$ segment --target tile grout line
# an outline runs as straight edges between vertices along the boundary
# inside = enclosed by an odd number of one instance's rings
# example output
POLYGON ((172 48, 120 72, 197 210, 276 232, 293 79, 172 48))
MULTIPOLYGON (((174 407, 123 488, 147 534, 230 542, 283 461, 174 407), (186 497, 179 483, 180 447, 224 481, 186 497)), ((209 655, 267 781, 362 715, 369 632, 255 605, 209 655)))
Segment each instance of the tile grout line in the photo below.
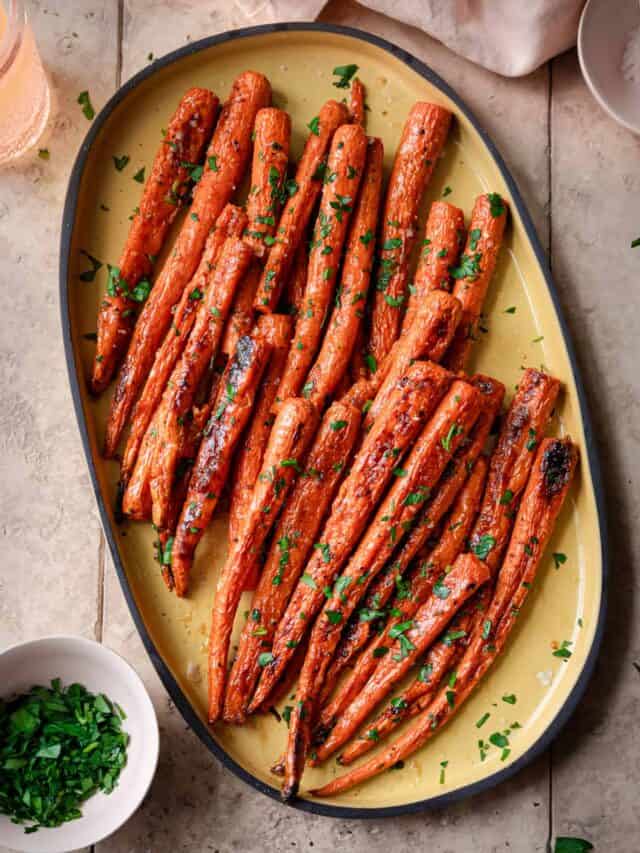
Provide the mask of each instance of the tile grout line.
MULTIPOLYGON (((547 127, 547 168, 548 190, 548 210, 547 214, 548 230, 548 256, 549 268, 553 272, 552 211, 552 204, 553 200, 552 193, 553 169, 552 159, 553 151, 553 135, 552 131, 553 113, 553 58, 548 63, 547 127)), ((549 746, 548 755, 548 833, 547 850, 551 853, 554 833, 553 771, 553 743, 549 746)))
MULTIPOLYGON (((100 535, 98 557, 98 593, 96 631, 96 639, 102 643, 104 633, 106 580, 105 563, 105 555, 106 543, 104 532, 100 529, 100 535)), ((120 87, 122 79, 123 55, 124 4, 124 0, 118 0, 117 11, 116 50, 115 85, 116 90, 120 87)), ((99 845, 93 844, 90 848, 90 853, 96 853, 99 845)))

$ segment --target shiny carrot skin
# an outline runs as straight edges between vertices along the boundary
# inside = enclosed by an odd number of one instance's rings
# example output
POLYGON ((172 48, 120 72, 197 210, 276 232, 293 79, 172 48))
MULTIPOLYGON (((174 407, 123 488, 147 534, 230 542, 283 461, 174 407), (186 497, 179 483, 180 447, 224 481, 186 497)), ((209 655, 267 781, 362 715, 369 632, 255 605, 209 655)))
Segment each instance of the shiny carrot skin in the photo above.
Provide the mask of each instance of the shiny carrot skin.
MULTIPOLYGON (((422 511, 421 515, 386 572, 382 573, 371 586, 364 601, 364 611, 381 611, 397 588, 405 591, 417 608, 430 588, 423 587, 419 580, 414 583, 412 571, 407 582, 403 580, 403 575, 410 564, 419 554, 438 527, 444 515, 448 512, 461 489, 470 487, 464 484, 469 478, 475 486, 479 477, 484 485, 486 464, 480 457, 505 389, 497 382, 495 391, 487 396, 469 439, 464 442, 450 462, 438 490, 422 511)), ((352 672, 342 683, 329 703, 323 708, 319 718, 319 729, 330 730, 341 711, 359 691, 377 664, 377 647, 385 645, 381 635, 377 634, 355 664, 352 672)), ((341 641, 327 679, 328 684, 335 684, 339 673, 348 665, 374 634, 372 621, 360 620, 349 627, 341 641)))
POLYGON ((365 103, 365 87, 358 78, 354 78, 351 84, 351 89, 349 103, 349 110, 351 121, 364 127, 366 114, 365 103))
MULTIPOLYGON (((344 743, 433 643, 458 611, 489 578, 488 566, 472 554, 461 554, 447 573, 443 575, 440 584, 417 611, 413 618, 397 625, 399 641, 392 642, 387 653, 380 660, 376 669, 361 692, 341 715, 322 748, 323 757, 329 755, 344 743), (447 590, 446 598, 442 599, 434 593, 438 588, 447 590)), ((397 635, 391 632, 392 639, 397 635)))
POLYGON ((457 266, 465 235, 464 213, 461 209, 443 201, 436 201, 431 206, 420 251, 418 264, 408 299, 407 307, 402 326, 402 334, 406 333, 412 323, 419 305, 427 292, 440 289, 451 291, 451 269, 457 266))
POLYGON ((451 347, 445 358, 445 362, 452 370, 462 370, 466 366, 473 341, 477 339, 478 323, 488 288, 494 273, 508 215, 507 203, 496 193, 482 195, 477 198, 473 209, 466 244, 458 266, 451 271, 456 280, 453 293, 460 301, 462 306, 462 318, 451 347))
POLYGON ((407 458, 395 471, 396 479, 338 580, 312 630, 309 646, 296 692, 296 711, 291 715, 285 772, 285 795, 290 796, 296 791, 310 744, 311 721, 315 716, 317 698, 344 626, 373 579, 384 566, 433 489, 462 440, 470 431, 480 411, 481 395, 470 385, 461 381, 455 381, 416 441, 407 458))
POLYGON ((253 308, 253 302, 260 278, 261 270, 259 262, 256 260, 250 267, 237 290, 228 320, 225 327, 220 349, 224 355, 230 356, 234 353, 241 338, 252 333, 255 323, 256 314, 253 308))
POLYGON ((332 505, 331 512, 322 530, 321 537, 302 577, 295 590, 275 635, 272 649, 273 659, 263 669, 257 689, 249 707, 250 712, 262 705, 283 673, 291 657, 291 643, 300 643, 310 622, 323 604, 325 586, 331 583, 346 561, 351 550, 366 527, 368 520, 391 479, 399 457, 413 440, 440 400, 451 380, 450 374, 435 365, 417 362, 408 371, 398 386, 389 408, 376 422, 364 441, 332 505))
POLYGON ((277 524, 257 589, 252 601, 249 620, 243 631, 227 687, 224 718, 228 722, 244 722, 247 706, 260 672, 258 658, 261 651, 269 650, 273 636, 295 586, 298 581, 326 514, 348 464, 358 435, 361 419, 359 411, 347 404, 337 402, 328 408, 304 465, 304 475, 297 479, 277 524))
POLYGON ((418 358, 427 358, 436 363, 441 360, 455 333, 460 317, 460 305, 457 299, 446 292, 439 291, 428 294, 418 308, 414 322, 408 332, 394 344, 381 366, 377 367, 371 378, 375 394, 363 426, 368 429, 382 410, 386 407, 398 377, 402 375, 408 365, 418 358))
POLYGON ((234 464, 230 501, 229 522, 229 542, 237 542, 244 522, 254 486, 262 465, 262 461, 274 420, 271 410, 283 371, 293 329, 292 317, 280 314, 262 315, 256 325, 257 333, 266 339, 273 349, 263 377, 256 401, 253 417, 242 439, 234 464))
POLYGON ((224 243, 218 262, 210 275, 210 282, 203 294, 199 289, 192 296, 201 303, 198 309, 196 319, 183 352, 171 375, 161 401, 155 452, 150 474, 150 484, 152 500, 152 517, 157 528, 162 529, 166 525, 167 515, 180 446, 187 416, 192 407, 199 384, 216 353, 221 339, 225 321, 230 309, 236 289, 249 268, 253 255, 251 247, 245 242, 236 238, 228 238, 224 243))
POLYGON ((323 188, 320 208, 313 232, 306 284, 301 312, 297 316, 294 337, 278 396, 282 401, 301 392, 306 397, 310 397, 310 387, 305 384, 305 379, 320 346, 323 331, 336 287, 342 251, 347 235, 349 223, 362 177, 366 157, 367 141, 364 131, 359 125, 343 125, 335 132, 331 145, 327 166, 327 179, 323 188))
POLYGON ((294 317, 298 316, 302 308, 307 277, 308 269, 308 253, 306 241, 303 241, 296 252, 291 273, 287 281, 282 297, 281 304, 282 302, 281 310, 285 311, 294 317))
POLYGON ((258 257, 263 257, 275 240, 274 235, 278 218, 284 199, 291 131, 291 119, 285 111, 271 107, 260 109, 256 116, 254 134, 254 146, 250 187, 247 202, 248 225, 245 238, 250 244, 258 257))
POLYGON ((417 236, 417 223, 421 199, 443 149, 451 121, 451 113, 443 107, 427 103, 416 103, 409 113, 396 154, 384 207, 379 254, 379 265, 371 321, 369 350, 379 364, 387 354, 400 333, 403 307, 405 303, 410 258, 417 236))
POLYGON ((222 714, 227 671, 227 658, 235 614, 245 578, 277 517, 297 473, 296 466, 289 463, 302 459, 317 425, 317 412, 311 404, 301 398, 294 398, 284 403, 276 418, 264 456, 262 468, 255 485, 239 542, 232 547, 219 578, 213 607, 209 647, 209 693, 208 718, 210 723, 215 723, 222 714))
MULTIPOLYGON (((412 619, 415 613, 432 592, 433 585, 464 549, 467 537, 479 509, 487 471, 487 462, 481 456, 476 462, 472 471, 458 496, 444 525, 441 537, 437 545, 410 572, 405 583, 400 589, 401 594, 395 596, 390 609, 396 611, 392 621, 387 623, 376 645, 368 650, 368 654, 373 658, 373 649, 388 646, 390 629, 408 619, 412 619)), ((409 706, 413 697, 407 698, 404 692, 401 696, 403 704, 397 703, 400 712, 396 712, 396 705, 391 706, 393 719, 402 719, 402 710, 409 706)), ((321 747, 318 751, 318 762, 327 757, 321 747)), ((374 722, 371 727, 379 731, 378 724, 374 722)), ((385 709, 381 717, 389 713, 389 709, 385 709)), ((444 648, 448 648, 453 645, 448 641, 444 648)), ((344 763, 348 763, 350 759, 348 755, 344 763)), ((426 687, 420 680, 418 683, 426 687)), ((366 742, 372 741, 365 737, 366 742)))
POLYGON ((333 796, 367 780, 406 758, 426 743, 464 704, 496 658, 503 650, 509 635, 517 620, 536 575, 540 560, 558 515, 566 497, 577 463, 577 449, 569 439, 544 439, 540 446, 515 524, 505 563, 511 579, 516 578, 514 591, 510 599, 506 599, 499 621, 487 627, 481 623, 457 668, 455 685, 441 689, 436 699, 424 709, 409 728, 383 752, 312 793, 317 796, 333 796), (537 541, 525 551, 523 543, 531 542, 533 536, 537 541))
POLYGON ((194 191, 192 204, 179 232, 172 251, 154 285, 137 322, 126 357, 120 369, 108 421, 104 455, 108 458, 113 456, 136 399, 151 368, 155 354, 172 320, 172 311, 197 268, 208 235, 214 223, 241 181, 251 154, 251 136, 256 113, 270 102, 271 88, 266 78, 257 72, 247 71, 235 78, 229 98, 224 106, 207 153, 206 167, 194 191))
POLYGON ((354 212, 346 247, 345 256, 340 282, 335 295, 335 301, 320 350, 304 384, 309 390, 308 398, 321 408, 336 389, 341 379, 346 373, 363 318, 372 269, 377 224, 382 186, 383 146, 380 139, 368 139, 366 160, 358 199, 354 212))
POLYGON ((228 204, 223 210, 206 242, 202 257, 195 274, 183 294, 177 306, 171 326, 155 356, 152 368, 145 382, 143 391, 135 406, 121 466, 120 483, 126 486, 136 461, 141 443, 173 369, 183 350, 192 328, 200 301, 192 297, 193 292, 206 292, 212 269, 216 264, 226 237, 239 238, 246 224, 246 215, 241 208, 228 204))
POLYGON ((295 181, 296 188, 285 204, 276 232, 277 242, 271 247, 255 298, 255 307, 258 312, 269 313, 275 310, 291 270, 295 254, 302 241, 315 204, 322 189, 323 167, 332 137, 338 128, 350 119, 346 106, 330 99, 323 105, 318 116, 313 119, 309 126, 311 130, 296 172, 295 181))
POLYGON ((182 194, 188 191, 190 166, 197 166, 201 161, 218 112, 219 101, 213 93, 204 88, 192 88, 186 92, 168 126, 166 134, 156 155, 137 210, 133 217, 126 243, 119 262, 118 284, 111 282, 101 304, 98 316, 98 338, 91 385, 93 393, 100 393, 107 387, 126 351, 137 316, 137 303, 125 294, 119 282, 126 282, 126 288, 131 292, 141 279, 151 275, 154 262, 161 250, 170 227, 178 212, 182 194))
POLYGON ((252 411, 259 384, 270 353, 270 346, 258 336, 241 338, 234 357, 229 361, 219 385, 193 470, 186 499, 180 517, 173 546, 171 568, 177 595, 186 595, 189 574, 197 545, 210 521, 227 478, 235 448, 252 411))
POLYGON ((560 386, 559 380, 530 367, 523 374, 500 431, 497 444, 491 457, 488 479, 479 516, 470 538, 470 549, 486 552, 485 560, 494 575, 499 566, 511 532, 514 515, 527 482, 536 450, 556 401, 560 386))

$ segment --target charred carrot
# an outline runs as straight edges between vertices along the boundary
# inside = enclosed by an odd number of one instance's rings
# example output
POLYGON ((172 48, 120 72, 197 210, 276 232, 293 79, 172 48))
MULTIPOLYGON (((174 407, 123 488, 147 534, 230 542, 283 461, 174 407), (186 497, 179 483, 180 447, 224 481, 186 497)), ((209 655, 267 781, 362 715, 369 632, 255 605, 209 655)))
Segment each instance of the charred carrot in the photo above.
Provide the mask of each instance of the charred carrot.
POLYGON ((451 380, 450 374, 433 364, 417 362, 407 372, 398 385, 389 407, 374 425, 356 456, 347 477, 342 484, 304 574, 296 587, 275 635, 272 650, 272 658, 263 669, 257 689, 249 707, 250 712, 263 705, 290 660, 292 646, 301 641, 309 624, 322 605, 324 587, 331 583, 344 564, 352 548, 364 530, 405 449, 413 440, 440 400, 451 380))
POLYGON ((306 241, 302 241, 295 255, 292 271, 288 279, 282 298, 282 310, 294 317, 298 315, 302 307, 307 277, 308 267, 308 254, 306 241))
POLYGON ((230 501, 229 526, 229 542, 237 542, 244 522, 254 486, 261 467, 262 461, 274 418, 271 413, 271 409, 283 370, 294 324, 290 316, 274 314, 261 316, 256 325, 257 333, 266 339, 272 348, 271 356, 263 377, 256 401, 253 417, 243 437, 235 460, 230 501))
POLYGON ((367 143, 364 131, 359 125, 343 125, 336 131, 332 142, 327 165, 327 179, 324 185, 320 206, 313 233, 306 284, 301 312, 297 315, 294 336, 278 396, 282 401, 301 392, 309 399, 311 387, 304 384, 307 373, 316 356, 336 285, 342 251, 365 162, 367 143))
POLYGON ((465 232, 463 211, 455 206, 443 201, 436 201, 431 206, 420 251, 418 264, 409 296, 401 333, 405 334, 411 325, 418 307, 427 292, 438 289, 451 290, 451 269, 457 266, 465 232))
POLYGON ((251 604, 250 619, 243 631, 227 687, 224 718, 229 722, 241 722, 245 719, 247 705, 260 672, 259 654, 269 650, 274 633, 305 564, 324 518, 348 465, 360 425, 360 412, 350 405, 338 402, 333 404, 326 412, 303 469, 303 475, 297 479, 274 532, 259 584, 251 604))
POLYGON ((231 93, 223 109, 207 153, 206 166, 194 192, 192 205, 183 223, 172 251, 154 285, 137 322, 126 357, 120 369, 108 421, 104 453, 108 458, 113 456, 132 408, 152 365, 155 353, 172 321, 172 311, 197 268, 207 237, 214 223, 240 182, 245 171, 251 152, 251 135, 256 113, 270 102, 271 88, 266 78, 257 72, 247 71, 234 80, 231 93))
POLYGON ((156 355, 142 393, 134 408, 131 426, 121 464, 120 479, 122 486, 126 486, 137 458, 141 443, 173 369, 183 350, 192 328, 201 300, 193 295, 204 294, 226 238, 231 237, 239 238, 246 224, 246 214, 237 206, 229 204, 223 210, 206 242, 202 257, 195 274, 184 292, 176 309, 171 327, 156 355))
POLYGON ((332 796, 353 787, 405 759, 419 748, 453 716, 471 694, 493 662, 504 648, 509 634, 518 618, 534 579, 548 539, 567 494, 577 462, 577 449, 569 439, 545 439, 540 446, 523 499, 505 561, 505 566, 518 567, 514 574, 518 576, 514 593, 502 611, 499 623, 488 626, 480 624, 478 632, 467 649, 457 669, 455 684, 440 690, 437 698, 422 711, 410 728, 383 752, 351 771, 312 792, 317 796, 332 796), (530 542, 532 536, 537 538, 537 542, 526 551, 522 543, 530 542))
POLYGON ((189 178, 201 170, 200 163, 217 115, 219 101, 213 93, 204 88, 193 88, 186 92, 169 124, 161 145, 156 155, 137 210, 133 217, 126 243, 117 268, 110 270, 108 289, 101 304, 98 316, 98 338, 91 385, 94 393, 100 393, 106 388, 126 351, 136 319, 139 300, 136 285, 151 274, 154 262, 161 250, 169 229, 177 214, 182 197, 188 190, 189 178))
MULTIPOLYGON (((374 670, 383 650, 391 645, 394 629, 412 619, 417 611, 431 594, 435 583, 455 561, 457 557, 464 549, 467 537, 478 511, 487 470, 487 463, 483 458, 479 458, 461 491, 444 526, 440 542, 414 568, 404 580, 400 574, 401 583, 397 585, 398 591, 390 607, 393 617, 371 644, 359 664, 369 674, 374 670)), ((347 704, 343 702, 330 721, 325 714, 320 721, 320 727, 334 721, 347 704)), ((317 761, 323 761, 330 752, 321 745, 317 752, 317 761)), ((358 687, 365 685, 368 676, 366 673, 358 687)), ((363 610, 365 616, 371 615, 369 610, 363 610)), ((355 696, 358 691, 352 690, 351 697, 355 696)))
POLYGON ((212 516, 226 480, 235 448, 252 410, 260 380, 270 354, 270 347, 261 337, 240 338, 234 357, 229 361, 219 385, 191 477, 187 496, 180 517, 173 546, 171 568, 177 595, 185 595, 195 550, 212 516))
POLYGON ((222 715, 229 643, 236 610, 246 575, 273 525, 297 472, 291 462, 303 458, 317 424, 316 408, 301 398, 292 398, 283 405, 276 418, 264 456, 262 468, 255 486, 239 542, 233 545, 219 578, 213 608, 209 647, 209 694, 208 717, 211 724, 222 715))
POLYGON ((322 408, 346 372, 364 315, 374 253, 376 228, 382 185, 383 145, 379 139, 369 139, 365 166, 359 195, 349 233, 340 283, 335 291, 335 301, 318 356, 305 381, 309 399, 322 408))
POLYGON ((462 606, 489 578, 488 566, 472 554, 461 554, 448 573, 443 575, 434 587, 433 593, 418 610, 412 619, 399 623, 390 631, 391 645, 363 689, 339 718, 322 748, 323 755, 330 755, 350 737, 376 706, 402 678, 432 644, 462 606))
POLYGON ((378 365, 388 353, 400 332, 402 312, 405 301, 410 258, 417 235, 417 222, 420 202, 444 146, 451 122, 451 113, 439 105, 417 102, 409 113, 396 154, 384 207, 379 254, 379 267, 372 313, 369 348, 378 365))
POLYGON ((241 338, 251 334, 254 327, 256 314, 253 308, 253 301, 257 289, 261 271, 260 264, 256 261, 251 265, 237 290, 233 304, 224 331, 220 349, 224 355, 229 356, 234 353, 241 338))
POLYGON ((498 254, 501 246, 508 210, 506 202, 496 192, 478 196, 473 209, 466 244, 458 266, 451 268, 451 274, 456 281, 453 292, 462 304, 462 319, 445 361, 451 369, 460 370, 465 367, 473 341, 477 339, 477 327, 485 297, 496 266, 498 254))
POLYGON ((325 160, 333 133, 350 118, 346 106, 331 100, 324 104, 319 113, 309 124, 310 133, 297 169, 295 180, 280 218, 276 234, 277 242, 271 247, 255 299, 255 309, 264 313, 274 312, 289 275, 295 254, 301 243, 315 203, 320 194, 325 170, 325 160))
POLYGON ((461 381, 455 381, 418 438, 406 461, 394 470, 396 479, 335 586, 313 628, 308 650, 296 692, 296 709, 291 717, 285 771, 285 796, 292 796, 296 792, 310 743, 311 722, 315 715, 316 701, 344 625, 369 585, 391 556, 397 543, 412 524, 421 505, 425 503, 463 437, 468 434, 480 411, 481 394, 470 385, 461 381))
POLYGON ((254 145, 250 188, 247 203, 248 226, 245 237, 260 258, 275 241, 274 235, 279 214, 286 195, 285 183, 287 172, 291 126, 290 117, 285 111, 271 107, 262 109, 256 114, 254 134, 254 145))
POLYGON ((171 492, 187 415, 192 406, 198 386, 218 348, 225 320, 230 309, 236 288, 248 270, 253 254, 249 245, 241 240, 230 238, 225 241, 217 264, 205 293, 197 290, 191 296, 201 302, 196 319, 181 357, 173 371, 162 398, 157 428, 156 448, 150 474, 150 484, 154 523, 159 530, 166 525, 171 492))
POLYGON ((514 516, 527 481, 536 450, 556 401, 560 386, 556 379, 531 367, 524 371, 500 432, 496 447, 491 457, 488 479, 479 516, 470 539, 471 550, 485 560, 494 574, 499 565, 508 542, 514 516))

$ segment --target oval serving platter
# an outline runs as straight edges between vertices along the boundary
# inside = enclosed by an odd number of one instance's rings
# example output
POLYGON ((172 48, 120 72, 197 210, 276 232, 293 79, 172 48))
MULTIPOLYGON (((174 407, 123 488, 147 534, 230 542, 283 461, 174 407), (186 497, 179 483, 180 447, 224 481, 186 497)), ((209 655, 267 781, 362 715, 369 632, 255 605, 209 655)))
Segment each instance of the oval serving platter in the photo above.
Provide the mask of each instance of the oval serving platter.
MULTIPOLYGON (((538 581, 505 654, 453 722, 399 771, 385 774, 330 801, 306 797, 303 790, 329 779, 340 770, 334 762, 306 772, 297 808, 343 818, 399 814, 442 805, 487 788, 510 776, 546 748, 574 709, 591 674, 603 627, 605 603, 605 525, 599 470, 582 387, 545 258, 516 185, 495 148, 458 95, 421 62, 391 44, 359 31, 320 24, 277 24, 237 31, 196 42, 163 58, 124 85, 96 118, 74 165, 64 211, 60 274, 62 320, 69 374, 76 412, 104 529, 130 610, 147 650, 170 696, 205 745, 240 777, 271 797, 279 797, 277 781, 269 772, 285 742, 285 722, 267 714, 242 727, 206 726, 206 645, 210 609, 216 577, 226 552, 226 516, 216 517, 199 549, 189 598, 180 600, 166 590, 153 556, 151 524, 117 523, 114 514, 118 465, 100 458, 110 394, 95 401, 87 392, 98 306, 105 286, 105 266, 90 283, 79 278, 88 265, 84 250, 104 263, 117 261, 141 187, 131 177, 142 165, 150 165, 164 125, 183 92, 192 85, 208 86, 224 99, 236 74, 250 67, 267 74, 273 86, 275 104, 289 110, 293 121, 292 157, 300 154, 308 123, 326 99, 344 94, 332 86, 332 68, 354 62, 367 89, 369 133, 383 137, 387 172, 408 111, 416 100, 431 100, 447 106, 456 116, 455 126, 427 194, 423 211, 450 186, 450 200, 470 214, 474 197, 485 190, 498 191, 510 201, 512 218, 486 308, 486 332, 476 347, 474 368, 493 374, 507 384, 509 400, 524 366, 543 366, 563 381, 565 391, 551 428, 556 434, 569 433, 582 449, 579 474, 540 569, 538 581), (509 727, 509 753, 491 744, 481 757, 477 741, 509 727), (126 154, 132 159, 124 171, 115 170, 112 157, 126 154), (568 641, 571 658, 553 656, 554 647, 568 641), (566 562, 556 567, 554 554, 566 554, 566 562), (475 725, 486 713, 491 715, 480 729, 475 725), (501 700, 515 695, 515 704, 501 700)), ((239 608, 236 633, 250 602, 248 595, 239 608)))

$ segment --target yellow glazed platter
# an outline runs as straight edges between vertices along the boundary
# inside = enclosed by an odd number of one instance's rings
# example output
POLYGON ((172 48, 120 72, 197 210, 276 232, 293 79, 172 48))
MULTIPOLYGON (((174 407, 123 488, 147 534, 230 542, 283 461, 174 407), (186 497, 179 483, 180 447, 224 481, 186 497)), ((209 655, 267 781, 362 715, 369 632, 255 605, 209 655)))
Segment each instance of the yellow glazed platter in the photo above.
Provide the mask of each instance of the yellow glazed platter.
MULTIPOLYGON (((253 718, 244 727, 206 726, 206 648, 209 617, 216 577, 227 550, 226 516, 217 516, 199 547, 190 595, 182 600, 167 591, 154 558, 152 525, 118 522, 114 516, 118 466, 100 458, 110 396, 94 400, 86 390, 94 349, 97 310, 106 282, 106 263, 116 264, 142 187, 132 177, 143 166, 150 167, 164 126, 186 88, 197 85, 212 88, 223 100, 236 74, 250 68, 266 74, 272 83, 275 104, 290 111, 293 124, 292 157, 300 155, 307 125, 326 99, 345 94, 332 86, 332 68, 354 63, 367 89, 367 131, 383 139, 387 173, 407 114, 414 101, 427 100, 443 104, 455 114, 455 125, 426 197, 423 211, 449 187, 447 199, 470 214, 474 198, 483 191, 497 191, 509 201, 512 214, 471 368, 494 375, 506 384, 508 402, 525 366, 543 367, 561 380, 565 388, 551 428, 554 434, 570 434, 582 450, 579 473, 539 571, 538 580, 505 653, 455 719, 404 765, 332 800, 314 800, 303 793, 341 772, 334 761, 305 773, 298 808, 340 817, 362 817, 401 813, 450 802, 493 785, 517 771, 549 744, 576 706, 592 670, 603 626, 606 566, 603 505, 597 459, 579 377, 546 262, 519 192, 497 151, 457 94, 422 63, 394 46, 362 32, 319 24, 278 24, 229 33, 189 45, 153 64, 128 82, 98 115, 81 149, 72 174, 64 213, 60 274, 62 320, 70 380, 83 441, 104 528, 132 615, 150 656, 174 702, 206 746, 243 779, 270 796, 278 797, 278 779, 269 773, 286 741, 286 722, 276 714, 253 718), (92 282, 80 278, 89 265, 85 252, 104 263, 92 282), (492 744, 491 735, 509 729, 509 750, 492 744), (127 154, 129 166, 118 172, 112 159, 127 154), (561 659, 552 652, 564 642, 572 655, 561 659)), ((236 638, 251 600, 246 593, 236 619, 236 638)))

